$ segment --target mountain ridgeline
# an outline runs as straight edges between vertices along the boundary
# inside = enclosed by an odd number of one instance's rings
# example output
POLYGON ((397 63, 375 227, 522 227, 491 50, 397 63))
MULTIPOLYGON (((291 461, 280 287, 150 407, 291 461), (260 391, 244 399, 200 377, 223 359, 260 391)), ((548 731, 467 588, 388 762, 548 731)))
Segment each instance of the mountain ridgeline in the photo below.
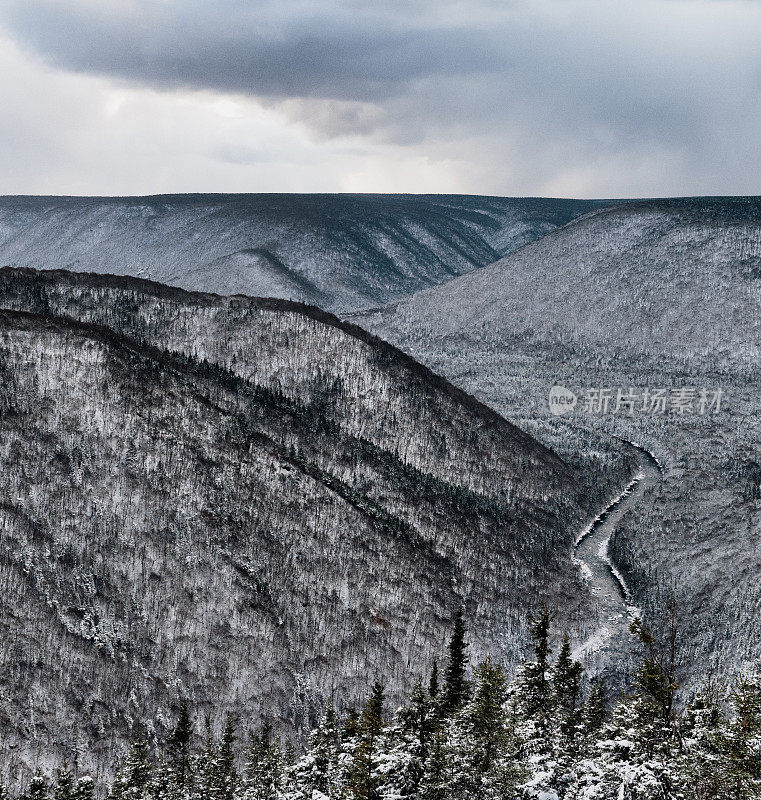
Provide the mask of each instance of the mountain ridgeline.
POLYGON ((137 722, 169 723, 183 699, 203 713, 222 714, 231 707, 291 733, 310 728, 317 708, 331 698, 340 709, 356 701, 369 673, 387 682, 392 700, 414 683, 411 663, 430 668, 430 653, 441 649, 454 609, 464 606, 470 618, 473 654, 490 652, 508 665, 521 658, 527 609, 546 601, 561 610, 560 621, 571 630, 581 630, 590 610, 570 554, 573 537, 601 502, 573 467, 489 409, 384 342, 317 309, 292 302, 196 294, 132 278, 3 268, 0 272, 0 484, 1 661, 2 760, 11 774, 22 774, 44 761, 89 752, 87 767, 101 780, 137 722))
POLYGON ((679 367, 696 369, 755 368, 761 351, 761 197, 672 199, 631 202, 595 211, 531 243, 482 270, 419 293, 368 316, 358 315, 358 322, 416 353, 430 340, 435 351, 448 339, 474 342, 481 351, 498 353, 500 348, 516 340, 539 347, 552 346, 564 358, 626 358, 630 363, 659 368, 664 358, 678 360, 679 367))
POLYGON ((60 268, 144 277, 189 289, 224 294, 240 293, 305 301, 335 312, 378 306, 485 265, 577 217, 607 203, 596 201, 432 195, 329 195, 249 194, 241 195, 168 195, 140 198, 0 197, 0 264, 45 269, 60 268))
POLYGON ((398 346, 528 430, 566 457, 579 448, 579 437, 592 430, 609 439, 611 434, 645 445, 665 465, 665 475, 621 521, 611 539, 609 552, 644 614, 668 592, 678 592, 694 673, 722 678, 727 670, 746 667, 761 658, 761 592, 758 585, 761 519, 759 453, 761 438, 758 389, 761 383, 761 197, 647 200, 595 211, 484 268, 353 320, 398 346), (561 418, 549 415, 548 390, 557 383, 574 390, 579 399, 574 411, 561 418), (615 411, 618 389, 638 398, 628 410, 615 411), (584 400, 603 390, 611 395, 607 411, 584 400), (701 400, 702 393, 722 400, 709 410, 701 400), (659 406, 646 401, 656 393, 666 400, 659 406))

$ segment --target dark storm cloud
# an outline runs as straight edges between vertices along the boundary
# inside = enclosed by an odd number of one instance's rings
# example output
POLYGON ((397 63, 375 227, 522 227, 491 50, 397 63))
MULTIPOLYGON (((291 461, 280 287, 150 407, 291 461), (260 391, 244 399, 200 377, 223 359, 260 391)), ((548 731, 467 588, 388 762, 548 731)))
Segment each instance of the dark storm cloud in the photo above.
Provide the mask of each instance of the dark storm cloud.
POLYGON ((230 0, 223 2, 166 2, 159 0, 100 3, 69 0, 7 1, 0 12, 0 19, 19 38, 52 63, 71 70, 106 74, 161 87, 189 87, 272 97, 314 97, 372 101, 385 99, 410 81, 432 75, 467 74, 503 68, 506 57, 494 32, 447 26, 427 14, 423 21, 405 20, 390 3, 365 13, 348 5, 319 7, 319 3, 258 3, 230 0))
MULTIPOLYGON (((426 175, 451 169, 455 186, 476 191, 612 195, 759 191, 752 176, 761 173, 761 156, 755 144, 761 118, 761 3, 749 0, 437 0, 360 2, 355 0, 1 0, 0 30, 25 56, 51 64, 59 73, 105 76, 141 89, 206 90, 212 95, 231 94, 254 98, 257 108, 275 109, 291 132, 305 126, 320 147, 348 136, 365 148, 377 176, 385 176, 399 158, 411 157, 426 175)), ((272 150, 233 135, 211 148, 211 159, 230 165, 267 165, 272 150)), ((151 119, 141 120, 143 139, 152 143, 151 119)), ((313 158, 308 147, 295 161, 313 158)))
MULTIPOLYGON (((186 87, 236 93, 272 100, 339 100, 345 105, 294 104, 292 111, 327 134, 381 131, 395 141, 417 141, 435 127, 517 120, 537 98, 562 128, 606 123, 620 137, 636 129, 639 136, 694 137, 713 110, 719 111, 731 86, 720 89, 714 77, 730 71, 738 54, 706 49, 705 9, 716 3, 641 0, 636 4, 563 0, 498 4, 482 0, 450 5, 444 2, 360 2, 216 0, 5 0, 0 11, 0 22, 18 40, 55 65, 74 71, 109 75, 160 88, 186 87), (387 112, 369 114, 345 103, 373 103, 387 112), (705 94, 717 90, 716 109, 706 108, 705 94)), ((725 35, 719 24, 714 39, 725 35)))

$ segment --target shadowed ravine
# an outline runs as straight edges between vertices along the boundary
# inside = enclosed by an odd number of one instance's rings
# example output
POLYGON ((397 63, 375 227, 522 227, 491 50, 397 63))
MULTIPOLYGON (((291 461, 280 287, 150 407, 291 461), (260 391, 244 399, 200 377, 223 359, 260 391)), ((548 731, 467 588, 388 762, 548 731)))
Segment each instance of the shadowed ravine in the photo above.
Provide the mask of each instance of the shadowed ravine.
POLYGON ((600 657, 604 651, 609 655, 611 650, 622 655, 627 650, 631 634, 629 628, 630 623, 639 612, 629 601, 629 592, 624 580, 610 560, 608 553, 608 544, 613 533, 624 514, 637 505, 645 492, 661 478, 662 468, 653 454, 636 444, 628 443, 637 450, 639 457, 638 472, 629 484, 581 534, 576 544, 574 553, 597 604, 599 624, 595 632, 576 648, 574 656, 592 663, 601 663, 600 657))

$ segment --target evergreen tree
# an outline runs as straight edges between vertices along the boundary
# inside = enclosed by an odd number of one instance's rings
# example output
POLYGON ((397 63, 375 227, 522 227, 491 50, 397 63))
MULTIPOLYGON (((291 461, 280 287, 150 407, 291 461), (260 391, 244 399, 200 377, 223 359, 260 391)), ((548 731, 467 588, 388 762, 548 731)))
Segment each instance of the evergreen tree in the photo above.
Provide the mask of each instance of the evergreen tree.
POLYGON ((143 733, 139 731, 132 739, 127 757, 118 772, 109 796, 115 800, 142 800, 147 796, 153 773, 150 759, 148 742, 143 733))
POLYGON ((434 660, 430 675, 428 691, 430 699, 434 700, 438 697, 439 691, 438 662, 434 660))
POLYGON ((549 634, 551 617, 547 606, 542 606, 540 613, 531 621, 530 632, 533 640, 534 660, 525 665, 523 670, 522 707, 523 714, 528 717, 539 716, 547 717, 551 709, 552 693, 549 678, 549 658, 551 651, 549 644, 549 634))
POLYGON ((506 697, 504 673, 501 668, 488 659, 477 668, 474 678, 475 688, 473 697, 466 710, 465 716, 468 732, 475 745, 474 752, 474 766, 479 773, 487 773, 503 750, 507 739, 506 728, 506 716, 503 707, 506 697))
POLYGON ((181 705, 176 725, 167 738, 167 763, 171 784, 171 796, 177 798, 183 798, 191 779, 191 763, 190 744, 192 737, 193 727, 187 704, 184 701, 181 705))
POLYGON ((652 722, 658 721, 662 730, 671 726, 676 691, 679 687, 676 680, 677 664, 678 636, 676 601, 673 595, 668 601, 665 610, 657 621, 663 630, 661 635, 657 637, 650 628, 646 627, 638 617, 631 625, 631 630, 639 640, 643 650, 642 662, 637 675, 637 684, 640 697, 645 701, 639 705, 652 722))
POLYGON ((441 709, 444 716, 451 717, 459 711, 467 700, 469 693, 469 685, 466 679, 466 672, 468 660, 467 655, 466 630, 462 610, 458 609, 454 621, 454 627, 449 646, 448 660, 442 693, 441 709))
MULTIPOLYGON (((658 637, 638 619, 632 623, 631 630, 638 637, 642 650, 641 662, 635 677, 636 693, 625 706, 626 715, 634 715, 630 739, 636 743, 638 756, 650 760, 655 764, 673 763, 680 746, 678 728, 675 724, 674 703, 678 687, 676 680, 677 631, 675 605, 672 597, 665 613, 657 621, 662 631, 658 637)), ((664 773, 664 779, 667 783, 671 779, 664 773)))
POLYGON ((574 711, 578 706, 581 676, 583 672, 583 668, 580 663, 572 659, 569 636, 566 632, 563 638, 557 661, 552 673, 552 686, 556 702, 559 707, 567 711, 574 711))
POLYGON ((56 782, 54 793, 54 800, 75 800, 75 784, 73 775, 65 760, 60 770, 57 771, 56 782))
POLYGON ((83 776, 76 781, 74 793, 74 800, 94 800, 95 794, 95 785, 93 779, 89 776, 83 776))
POLYGON ((443 729, 439 729, 434 733, 419 790, 419 800, 449 800, 451 793, 451 786, 448 753, 446 745, 446 735, 443 729))
POLYGON ((299 798, 311 799, 315 793, 329 797, 337 797, 341 781, 341 775, 339 769, 339 762, 341 750, 341 739, 332 702, 330 702, 322 719, 311 735, 309 747, 305 755, 296 764, 293 770, 293 790, 299 798))
POLYGON ((169 765, 166 761, 162 760, 154 767, 151 783, 148 792, 149 797, 153 800, 175 800, 178 796, 175 789, 172 772, 169 765))
POLYGON ((389 732, 390 748, 379 759, 380 763, 379 770, 383 776, 382 795, 398 798, 412 798, 417 796, 426 768, 431 740, 435 727, 435 719, 432 706, 434 702, 419 680, 410 697, 409 704, 401 708, 397 714, 396 726, 389 732))
POLYGON ((516 769, 517 743, 513 732, 509 729, 505 705, 507 695, 505 678, 502 668, 487 659, 476 670, 473 677, 473 696, 454 723, 449 743, 449 758, 452 765, 451 798, 480 798, 498 800, 510 795, 516 787, 522 773, 516 769))
POLYGON ((46 780, 43 775, 38 772, 31 779, 23 800, 48 800, 48 785, 46 780))
POLYGON ((597 733, 602 727, 606 718, 606 700, 604 687, 601 682, 593 679, 587 699, 584 705, 582 717, 584 732, 589 736, 597 733))
POLYGON ((385 692, 382 684, 376 680, 373 685, 370 696, 364 707, 359 726, 359 740, 355 750, 351 774, 350 788, 353 797, 357 800, 378 800, 378 777, 375 771, 376 765, 378 739, 383 729, 383 719, 385 692))
POLYGON ((650 722, 643 725, 642 705, 645 701, 642 697, 636 696, 620 701, 613 710, 612 718, 599 733, 595 747, 594 761, 582 763, 577 769, 585 783, 594 782, 594 792, 590 789, 586 794, 595 800, 607 800, 612 797, 621 800, 683 800, 683 796, 678 791, 678 766, 673 752, 665 739, 654 747, 650 722))
POLYGON ((347 710, 342 735, 342 739, 345 741, 357 737, 360 730, 360 721, 359 716, 355 708, 350 708, 347 710))
POLYGON ((696 798, 718 798, 730 796, 729 761, 722 745, 722 735, 725 725, 719 706, 719 700, 711 686, 705 688, 690 701, 679 722, 681 746, 679 783, 689 790, 696 798))
POLYGON ((583 666, 572 658, 569 637, 565 633, 556 663, 552 671, 553 714, 551 732, 554 738, 555 757, 556 763, 552 785, 563 796, 573 781, 573 768, 579 753, 583 710, 580 706, 580 686, 583 673, 583 666))
POLYGON ((217 771, 217 745, 212 728, 210 717, 207 715, 204 720, 204 748, 198 759, 195 771, 195 778, 192 794, 193 800, 220 800, 217 771))
POLYGON ((332 794, 337 777, 336 773, 340 739, 334 707, 331 700, 328 705, 325 715, 313 738, 313 751, 314 767, 312 773, 312 789, 327 795, 332 794))
POLYGON ((217 789, 219 800, 233 800, 237 786, 238 778, 234 763, 235 755, 234 751, 235 733, 235 727, 232 717, 228 713, 218 749, 213 772, 217 789))
POLYGON ((533 783, 548 793, 555 792, 558 787, 558 772, 565 773, 565 764, 559 764, 557 757, 558 732, 559 725, 554 715, 555 707, 555 697, 551 680, 549 635, 551 617, 547 606, 542 606, 537 615, 530 622, 530 632, 532 637, 534 658, 523 665, 519 671, 511 696, 511 705, 516 718, 516 735, 519 740, 521 757, 531 765, 533 783))
POLYGON ((761 797, 761 680, 755 676, 741 676, 731 695, 733 710, 733 716, 723 737, 723 747, 728 759, 728 781, 731 786, 732 798, 761 797))
MULTIPOLYGON (((275 800, 282 785, 284 768, 281 748, 279 738, 273 737, 271 725, 265 721, 258 735, 252 732, 249 735, 249 743, 244 771, 244 797, 248 800, 275 800)), ((312 793, 305 795, 311 798, 312 793)))
POLYGON ((563 638, 557 661, 552 674, 552 687, 558 727, 558 732, 562 740, 560 746, 571 756, 575 756, 575 745, 582 719, 582 715, 579 706, 579 699, 581 680, 583 673, 583 666, 572 658, 569 638, 566 632, 563 638))

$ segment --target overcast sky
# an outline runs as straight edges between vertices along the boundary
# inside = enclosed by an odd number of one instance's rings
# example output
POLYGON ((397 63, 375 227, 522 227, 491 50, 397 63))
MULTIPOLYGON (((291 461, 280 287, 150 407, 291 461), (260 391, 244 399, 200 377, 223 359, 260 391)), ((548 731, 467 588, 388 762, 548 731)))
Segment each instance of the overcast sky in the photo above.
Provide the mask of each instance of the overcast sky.
POLYGON ((761 193, 761 0, 429 0, 265 0, 1 0, 0 5, 0 194, 140 194, 188 191, 276 191, 459 192, 485 194, 602 197, 761 193))

